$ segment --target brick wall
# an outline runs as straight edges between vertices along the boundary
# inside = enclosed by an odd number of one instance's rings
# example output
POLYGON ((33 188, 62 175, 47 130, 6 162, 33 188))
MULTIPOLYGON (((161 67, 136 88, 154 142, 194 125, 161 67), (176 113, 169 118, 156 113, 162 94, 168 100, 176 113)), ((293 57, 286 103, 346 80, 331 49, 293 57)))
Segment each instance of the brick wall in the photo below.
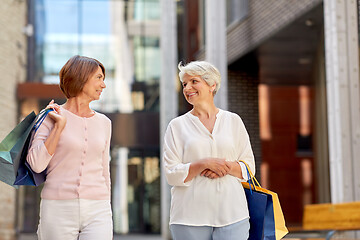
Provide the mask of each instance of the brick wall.
MULTIPOLYGON (((26 36, 21 32, 26 23, 26 1, 20 0, 2 0, 0 6, 0 70, 1 74, 0 79, 0 140, 2 140, 17 123, 17 102, 15 93, 17 83, 25 81, 26 73, 26 36)), ((0 240, 9 240, 15 239, 15 214, 16 194, 15 189, 1 182, 0 183, 0 240)))
POLYGON ((237 113, 242 119, 244 123, 249 134, 252 147, 255 157, 257 170, 256 175, 257 179, 260 180, 261 149, 261 144, 259 132, 259 122, 258 99, 258 90, 259 78, 257 72, 253 72, 242 70, 228 69, 228 85, 229 83, 228 95, 229 111, 237 113))
POLYGON ((231 27, 227 33, 227 50, 228 62, 232 63, 261 44, 263 42, 292 22, 300 16, 322 3, 322 0, 249 0, 249 12, 248 17, 237 25, 231 27))

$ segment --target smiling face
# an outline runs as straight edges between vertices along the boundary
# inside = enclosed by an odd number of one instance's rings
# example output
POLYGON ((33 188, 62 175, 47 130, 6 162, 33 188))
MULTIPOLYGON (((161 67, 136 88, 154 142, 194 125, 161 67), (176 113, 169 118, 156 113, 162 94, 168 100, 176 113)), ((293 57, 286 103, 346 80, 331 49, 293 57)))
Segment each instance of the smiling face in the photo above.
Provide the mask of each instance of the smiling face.
POLYGON ((198 76, 193 76, 186 74, 183 77, 183 83, 182 81, 183 89, 183 93, 185 98, 191 105, 195 105, 202 102, 208 102, 213 101, 213 93, 212 93, 215 88, 216 85, 210 86, 200 77, 198 76))
POLYGON ((98 68, 93 75, 91 75, 85 84, 81 93, 83 96, 87 98, 91 101, 95 100, 99 100, 101 94, 103 89, 107 87, 106 86, 104 80, 104 75, 102 70, 101 67, 98 67, 98 68))

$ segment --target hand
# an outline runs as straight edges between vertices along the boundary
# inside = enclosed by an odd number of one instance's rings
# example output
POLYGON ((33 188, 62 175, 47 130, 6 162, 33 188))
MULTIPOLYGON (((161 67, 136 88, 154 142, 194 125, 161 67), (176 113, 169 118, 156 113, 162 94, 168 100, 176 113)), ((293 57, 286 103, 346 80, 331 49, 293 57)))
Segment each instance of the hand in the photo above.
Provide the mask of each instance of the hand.
POLYGON ((51 101, 47 106, 45 109, 51 109, 55 110, 48 113, 49 117, 55 121, 55 125, 61 129, 61 131, 65 127, 67 119, 66 118, 61 111, 60 106, 53 101, 55 100, 51 100, 51 101))
POLYGON ((211 178, 223 177, 223 176, 227 175, 230 169, 229 168, 226 164, 226 162, 224 158, 205 158, 194 162, 190 164, 188 176, 185 178, 184 183, 190 181, 197 176, 201 175, 205 175, 211 178))
POLYGON ((230 169, 228 174, 229 174, 233 176, 238 178, 243 179, 241 168, 239 163, 234 161, 227 161, 226 164, 229 168, 230 169))
POLYGON ((214 172, 209 169, 205 169, 205 170, 201 172, 200 176, 209 177, 207 178, 214 179, 221 177, 214 172))
POLYGON ((226 164, 229 168, 229 173, 234 171, 238 169, 240 170, 239 166, 240 168, 240 166, 238 162, 228 161, 227 160, 226 164))
MULTIPOLYGON (((220 177, 222 177, 228 174, 230 170, 229 166, 226 163, 226 162, 225 158, 208 158, 203 160, 206 165, 206 169, 204 171, 208 169, 220 177)), ((214 177, 214 178, 216 177, 215 175, 210 173, 211 172, 207 172, 208 175, 214 177)))

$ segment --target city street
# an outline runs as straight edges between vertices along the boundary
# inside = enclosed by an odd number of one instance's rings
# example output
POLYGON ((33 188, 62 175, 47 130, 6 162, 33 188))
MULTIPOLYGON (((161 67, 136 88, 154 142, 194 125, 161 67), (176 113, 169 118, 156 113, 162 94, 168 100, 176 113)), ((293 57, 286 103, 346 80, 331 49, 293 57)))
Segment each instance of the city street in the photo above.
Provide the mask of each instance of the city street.
MULTIPOLYGON (((360 169, 360 0, 265 0, 27 0, 0 0, 0 60, 0 194, 0 240, 38 240, 36 231, 39 220, 51 223, 45 230, 58 238, 68 240, 65 227, 82 224, 97 232, 90 223, 104 221, 113 240, 168 240, 172 238, 169 225, 178 223, 188 227, 173 233, 174 237, 187 240, 187 230, 200 239, 204 228, 226 240, 230 239, 229 235, 244 237, 248 215, 250 224, 249 240, 276 234, 276 239, 360 239, 360 176, 355 169, 360 169)), ((75 234, 80 231, 87 239, 85 228, 77 228, 75 234)), ((97 239, 107 239, 102 229, 97 239)))

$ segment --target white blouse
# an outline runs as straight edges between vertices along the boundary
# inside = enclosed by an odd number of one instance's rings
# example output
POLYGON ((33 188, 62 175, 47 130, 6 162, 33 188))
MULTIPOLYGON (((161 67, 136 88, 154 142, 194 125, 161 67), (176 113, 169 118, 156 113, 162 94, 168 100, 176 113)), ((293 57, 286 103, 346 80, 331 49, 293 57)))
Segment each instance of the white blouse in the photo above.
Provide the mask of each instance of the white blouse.
POLYGON ((226 111, 220 109, 217 115, 212 135, 197 117, 189 112, 172 120, 169 124, 165 134, 163 150, 163 157, 165 174, 169 184, 173 186, 171 190, 171 195, 170 224, 180 224, 196 226, 208 226, 219 227, 231 224, 240 221, 249 217, 246 198, 241 182, 247 180, 247 173, 244 164, 240 163, 241 168, 244 179, 240 179, 236 177, 229 175, 216 179, 212 179, 198 175, 190 181, 184 183, 185 178, 188 176, 190 164, 204 158, 214 157, 215 158, 224 158, 228 161, 234 161, 243 160, 248 164, 252 172, 255 174, 255 165, 254 158, 248 134, 241 119, 237 114, 226 111))

